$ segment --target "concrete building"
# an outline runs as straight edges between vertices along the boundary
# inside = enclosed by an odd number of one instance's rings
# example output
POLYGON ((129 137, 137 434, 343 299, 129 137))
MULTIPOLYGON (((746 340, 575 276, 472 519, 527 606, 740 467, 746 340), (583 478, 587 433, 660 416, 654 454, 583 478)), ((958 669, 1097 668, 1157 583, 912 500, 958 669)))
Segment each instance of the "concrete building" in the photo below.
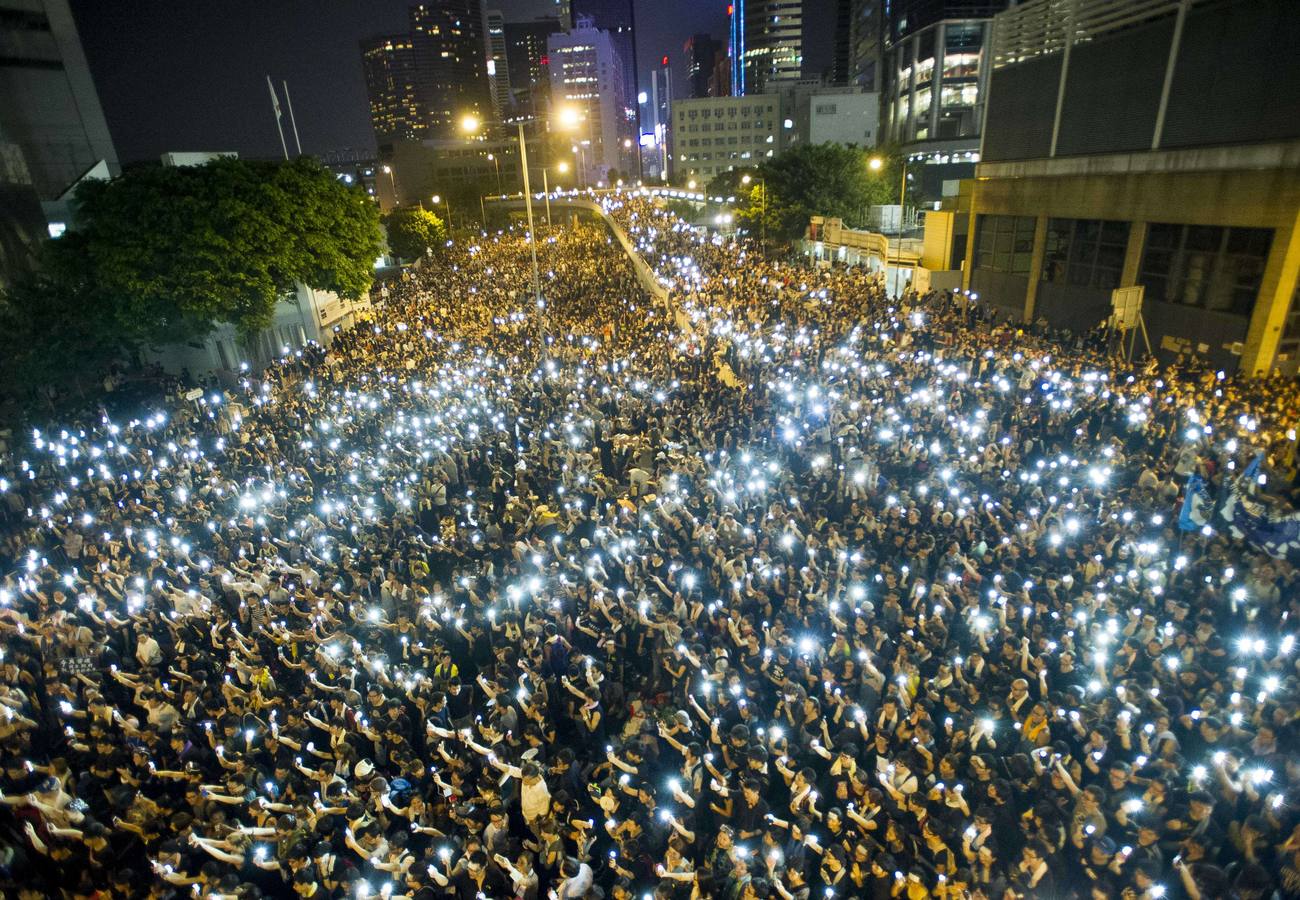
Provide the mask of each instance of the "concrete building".
POLYGON ((581 28, 584 21, 590 20, 592 27, 609 33, 611 43, 622 69, 621 77, 617 82, 621 92, 614 100, 622 113, 619 129, 619 140, 637 140, 640 131, 637 98, 639 90, 638 51, 636 37, 634 0, 569 0, 571 19, 567 22, 575 29, 581 28))
POLYGON ((838 143, 866 148, 876 146, 879 136, 880 94, 866 93, 855 87, 827 85, 819 81, 809 80, 783 85, 781 92, 782 129, 781 150, 802 143, 820 144, 838 143))
POLYGON ((427 137, 439 139, 455 138, 464 115, 475 115, 481 120, 491 119, 493 110, 487 73, 487 49, 486 18, 482 0, 428 0, 410 8, 411 39, 414 52, 419 101, 427 124, 427 137))
POLYGON ((930 198, 944 195, 943 182, 972 176, 977 158, 989 73, 992 16, 1016 4, 1016 0, 892 0, 884 8, 883 127, 885 140, 900 145, 913 164, 918 192, 930 198))
POLYGON ((775 155, 780 150, 782 123, 780 94, 678 100, 672 104, 672 127, 673 139, 671 172, 674 178, 696 177, 706 180, 733 168, 752 167, 775 155))
POLYGON ((503 29, 505 41, 512 115, 528 117, 547 109, 549 95, 549 83, 547 45, 549 36, 562 30, 559 21, 554 19, 543 19, 532 22, 522 23, 506 22, 503 29))
POLYGON ((204 340, 170 345, 145 353, 147 361, 159 364, 166 372, 177 373, 187 369, 194 377, 213 373, 238 374, 243 365, 258 371, 280 357, 291 354, 312 342, 328 347, 337 333, 367 315, 370 307, 368 300, 352 301, 341 299, 331 292, 314 290, 299 282, 293 292, 282 298, 276 306, 272 325, 249 338, 242 338, 232 325, 220 325, 204 340))
POLYGON ((803 76, 803 33, 804 27, 803 0, 736 0, 730 5, 732 76, 732 93, 737 96, 766 93, 774 87, 771 83, 779 80, 798 79, 803 76))
POLYGON ((42 201, 54 201, 101 159, 113 175, 120 173, 120 167, 67 0, 0 0, 0 127, 4 130, 3 141, 20 150, 30 182, 42 201))
MULTIPOLYGON (((386 212, 396 206, 430 205, 434 194, 462 202, 473 202, 477 208, 477 195, 517 191, 519 187, 519 168, 517 142, 509 139, 487 140, 463 137, 456 139, 394 142, 383 149, 375 180, 376 196, 381 209, 386 212)), ((532 159, 531 154, 542 147, 530 139, 530 173, 541 185, 540 159, 532 159)), ((444 215, 446 210, 439 208, 438 215, 444 215)))
POLYGON ((582 186, 593 186, 608 180, 610 171, 615 170, 625 176, 636 173, 636 143, 627 133, 628 118, 619 101, 625 94, 622 80, 624 69, 609 32, 595 28, 591 19, 584 19, 571 32, 553 34, 548 39, 549 70, 552 104, 575 108, 581 113, 582 123, 572 136, 575 162, 582 186))
POLYGON ((884 0, 850 0, 849 21, 849 63, 848 84, 869 92, 875 92, 880 89, 883 48, 883 18, 884 0))
POLYGON ((687 97, 692 98, 703 98, 711 95, 709 86, 719 55, 725 55, 725 49, 721 42, 707 34, 697 34, 689 38, 683 48, 686 55, 687 73, 687 97))
POLYGON ((494 116, 499 119, 509 115, 511 104, 504 16, 499 10, 488 10, 486 14, 487 43, 488 55, 486 66, 490 94, 492 99, 494 116))
POLYGON ((408 33, 374 37, 361 43, 362 65, 367 91, 371 121, 377 143, 381 144, 394 140, 420 140, 427 131, 427 124, 420 100, 418 86, 418 74, 412 40, 408 33))
POLYGON ((1145 289, 1144 319, 1158 354, 1189 353, 1223 369, 1295 371, 1300 351, 1300 305, 1295 303, 1300 265, 1300 59, 1276 48, 1300 45, 1300 19, 1291 0, 1032 0, 996 17, 985 77, 991 77, 981 162, 954 202, 927 217, 927 228, 945 226, 948 247, 932 255, 962 273, 962 284, 1011 316, 1085 331, 1109 316, 1112 289, 1139 285, 1145 289))
POLYGON ((37 250, 47 235, 47 224, 35 185, 27 168, 23 152, 18 145, 4 141, 3 131, 0 129, 0 292, 12 286, 16 281, 35 270, 37 250))

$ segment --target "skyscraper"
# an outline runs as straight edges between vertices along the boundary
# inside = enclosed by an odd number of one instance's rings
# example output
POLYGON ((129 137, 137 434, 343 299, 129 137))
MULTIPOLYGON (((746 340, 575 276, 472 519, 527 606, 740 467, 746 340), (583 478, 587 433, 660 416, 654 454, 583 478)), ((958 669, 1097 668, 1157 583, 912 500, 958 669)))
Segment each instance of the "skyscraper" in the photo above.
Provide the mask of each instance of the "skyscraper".
MULTIPOLYGON (((834 0, 835 25, 833 34, 831 66, 828 81, 834 85, 847 85, 850 81, 852 46, 852 28, 851 30, 853 0, 834 0)), ((809 21, 807 25, 811 27, 813 23, 809 21)))
POLYGON ((609 32, 613 49, 619 58, 622 66, 622 95, 617 99, 625 120, 620 132, 626 138, 637 139, 638 110, 636 100, 639 88, 633 0, 569 0, 573 26, 578 28, 580 19, 590 19, 596 29, 609 32))
POLYGON ((371 120, 377 142, 382 143, 395 139, 420 140, 428 129, 419 100, 417 82, 418 76, 414 52, 410 35, 400 34, 375 37, 361 43, 363 69, 369 102, 371 120))
POLYGON ((583 18, 571 32, 552 34, 548 39, 549 71, 552 101, 574 108, 582 115, 581 126, 571 137, 582 183, 589 186, 608 179, 611 168, 626 175, 635 174, 636 157, 632 151, 636 144, 625 132, 626 116, 616 100, 626 92, 622 83, 623 68, 608 32, 594 28, 590 19, 583 18))
POLYGON ((560 22, 553 19, 542 19, 533 22, 519 23, 507 22, 503 27, 513 113, 524 116, 532 115, 545 108, 545 97, 549 95, 549 83, 546 67, 548 49, 547 38, 561 30, 560 22))
POLYGON ((688 97, 695 98, 709 96, 709 83, 712 76, 717 57, 724 50, 721 42, 707 34, 696 34, 687 41, 684 48, 686 55, 688 82, 688 97))
POLYGON ((504 15, 499 11, 491 10, 486 13, 487 43, 488 56, 486 65, 490 92, 496 117, 500 118, 506 115, 510 108, 511 104, 506 45, 504 30, 504 15))
POLYGON ((736 96, 765 93, 771 81, 801 78, 803 62, 803 0, 736 0, 729 8, 731 20, 732 92, 736 96))
POLYGON ((848 83, 868 91, 875 91, 879 89, 881 78, 881 59, 883 51, 883 5, 886 0, 849 0, 850 9, 849 40, 848 83))
POLYGON ((415 57, 419 98, 431 138, 453 138, 459 136, 459 123, 465 115, 474 115, 482 119, 490 118, 493 111, 487 74, 486 20, 482 0, 430 0, 410 8, 411 36, 415 57))
POLYGON ((0 124, 5 142, 18 148, 33 185, 43 202, 56 199, 100 160, 105 161, 111 174, 119 172, 118 160, 67 0, 0 0, 0 124))

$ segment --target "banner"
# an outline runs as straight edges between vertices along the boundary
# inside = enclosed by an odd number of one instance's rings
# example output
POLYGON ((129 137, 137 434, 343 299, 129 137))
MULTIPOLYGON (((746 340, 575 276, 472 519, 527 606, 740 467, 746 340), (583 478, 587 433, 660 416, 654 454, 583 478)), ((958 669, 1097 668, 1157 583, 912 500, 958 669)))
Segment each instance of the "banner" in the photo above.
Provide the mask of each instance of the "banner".
POLYGON ((1243 477, 1232 483, 1219 514, 1227 522, 1229 532, 1235 537, 1249 542, 1270 555, 1300 566, 1300 512, 1283 513, 1255 499, 1251 479, 1243 477))
POLYGON ((1184 500, 1178 522, 1179 528, 1184 531, 1195 531, 1208 524, 1213 514, 1213 502, 1206 484, 1199 474, 1192 472, 1189 477, 1184 500))

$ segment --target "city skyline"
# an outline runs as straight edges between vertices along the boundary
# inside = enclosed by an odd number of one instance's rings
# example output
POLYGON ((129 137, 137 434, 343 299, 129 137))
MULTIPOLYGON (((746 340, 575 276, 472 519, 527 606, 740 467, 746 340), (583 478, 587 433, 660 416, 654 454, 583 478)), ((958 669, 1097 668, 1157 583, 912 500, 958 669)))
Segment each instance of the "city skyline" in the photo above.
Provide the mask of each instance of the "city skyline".
MULTIPOLYGON (((152 161, 168 151, 234 150, 248 157, 271 158, 281 155, 266 85, 267 74, 277 86, 288 81, 305 152, 318 155, 346 151, 374 152, 375 144, 359 47, 362 41, 410 30, 410 0, 374 0, 363 5, 349 2, 263 4, 234 0, 219 7, 208 4, 174 5, 148 0, 124 8, 82 0, 70 0, 115 146, 123 163, 152 161)), ((636 0, 638 80, 644 90, 655 62, 669 54, 676 83, 686 84, 684 44, 696 32, 726 39, 726 4, 702 5, 691 0, 636 0)), ((508 22, 555 14, 556 0, 504 0, 486 5, 503 12, 508 22)))

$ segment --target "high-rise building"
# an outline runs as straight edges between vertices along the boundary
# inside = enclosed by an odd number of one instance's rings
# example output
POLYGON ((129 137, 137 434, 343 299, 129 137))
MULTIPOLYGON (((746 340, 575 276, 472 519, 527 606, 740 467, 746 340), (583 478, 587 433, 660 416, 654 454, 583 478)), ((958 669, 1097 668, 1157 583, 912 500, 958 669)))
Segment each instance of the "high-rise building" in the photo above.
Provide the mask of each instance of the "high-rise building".
POLYGON ((723 97, 731 95, 731 61, 729 53, 719 53, 715 61, 712 73, 708 82, 708 97, 723 97))
POLYGON ((486 12, 487 42, 488 55, 486 66, 490 93, 492 98, 494 115, 498 118, 502 118, 509 112, 511 105, 504 17, 500 11, 490 10, 486 12))
POLYGON ((879 90, 881 77, 881 60, 883 52, 883 11, 886 0, 849 0, 849 14, 848 83, 869 92, 879 90))
POLYGON ((733 169, 755 167, 780 151, 782 122, 781 111, 782 98, 777 94, 678 100, 672 106, 672 148, 671 171, 674 177, 696 177, 707 180, 733 169))
POLYGON ((927 213, 925 246, 936 250, 926 268, 956 276, 951 283, 978 295, 979 303, 1009 318, 1087 334, 1111 315, 1115 289, 1141 288, 1143 325, 1155 356, 1166 362, 1181 354, 1205 369, 1294 375, 1300 362, 1300 178, 1296 177, 1300 130, 1300 57, 1274 49, 1300 45, 1300 20, 1293 0, 1208 0, 1139 4, 1129 0, 1029 0, 995 17, 985 81, 990 87, 975 178, 960 181, 960 194, 941 211, 927 213))
POLYGON ((419 100, 417 67, 411 37, 405 34, 374 37, 361 43, 361 51, 372 125, 377 142, 382 143, 396 139, 417 140, 424 136, 427 126, 419 100))
POLYGON ((686 55, 688 96, 692 98, 702 98, 710 95, 709 85, 712 78, 718 55, 724 52, 723 45, 709 34, 696 34, 687 40, 684 49, 686 55))
POLYGON ((803 56, 803 0, 736 0, 729 8, 731 20, 732 92, 735 96, 766 93, 774 81, 798 79, 802 76, 803 56))
POLYGON ((5 142, 18 148, 33 186, 43 202, 56 200, 87 171, 103 160, 111 174, 117 174, 120 166, 67 0, 0 0, 0 122, 5 142))
POLYGON ((1016 0, 889 0, 884 9, 883 129, 888 139, 901 145, 911 158, 947 168, 928 166, 922 175, 926 195, 936 194, 941 181, 972 176, 974 162, 968 155, 978 150, 983 107, 987 91, 992 23, 992 16, 1016 4, 1016 0))
POLYGON ((633 0, 569 0, 572 26, 577 27, 580 19, 590 19, 595 28, 609 32, 615 53, 619 56, 623 69, 622 79, 625 95, 622 99, 623 105, 629 108, 635 125, 635 102, 639 89, 639 83, 633 0))
POLYGON ((487 73, 486 19, 482 0, 428 0, 410 8, 411 36, 415 57, 419 98, 431 138, 455 138, 463 116, 472 115, 484 119, 492 117, 493 109, 487 73))
POLYGON ((523 23, 508 22, 503 26, 513 115, 532 116, 545 108, 549 90, 549 78, 547 71, 548 38, 561 30, 560 22, 550 18, 523 23))
MULTIPOLYGON (((852 65, 852 27, 853 0, 834 0, 833 10, 835 18, 835 24, 832 39, 832 58, 827 80, 829 84, 836 86, 849 85, 852 65)), ((816 27, 813 20, 810 18, 805 21, 805 27, 816 27)))
POLYGON ((609 179, 610 169, 628 175, 635 175, 635 143, 625 130, 627 118, 618 101, 626 93, 622 81, 624 69, 609 32, 595 28, 591 20, 584 18, 570 32, 552 34, 548 39, 549 72, 552 105, 562 104, 579 112, 581 121, 577 131, 569 136, 575 151, 574 161, 580 174, 580 183, 591 186, 609 179))

